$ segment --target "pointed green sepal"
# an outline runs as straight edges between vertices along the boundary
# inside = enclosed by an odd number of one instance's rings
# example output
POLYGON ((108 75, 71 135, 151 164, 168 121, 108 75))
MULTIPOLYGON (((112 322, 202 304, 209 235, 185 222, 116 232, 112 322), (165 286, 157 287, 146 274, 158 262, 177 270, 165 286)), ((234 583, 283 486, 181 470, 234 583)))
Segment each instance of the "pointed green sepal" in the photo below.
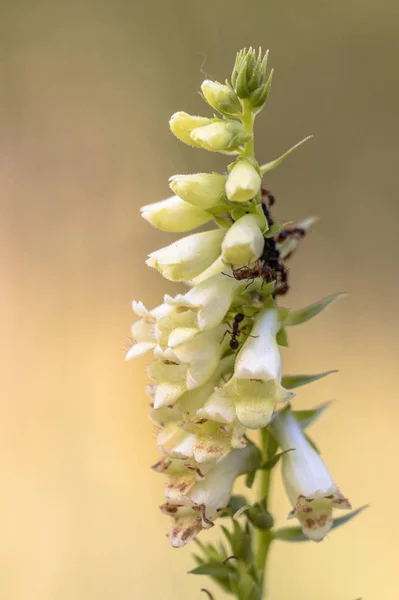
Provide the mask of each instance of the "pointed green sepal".
POLYGON ((237 579, 238 575, 234 567, 228 563, 218 562, 214 561, 210 561, 196 567, 188 572, 188 574, 201 575, 208 575, 214 577, 230 578, 237 579))
POLYGON ((302 429, 305 429, 318 419, 325 410, 330 404, 330 402, 325 402, 314 409, 308 410, 296 411, 292 411, 292 413, 300 424, 302 429))
POLYGON ((263 106, 268 98, 270 92, 271 86, 274 70, 272 69, 267 80, 265 84, 261 86, 252 93, 249 100, 251 107, 256 110, 253 112, 258 112, 263 106))
POLYGON ((313 375, 286 375, 282 377, 282 386, 287 389, 293 389, 301 386, 306 385, 325 377, 333 373, 337 373, 337 370, 331 370, 325 372, 313 375))
POLYGON ((276 454, 269 460, 262 464, 259 468, 259 470, 272 470, 274 467, 279 461, 282 456, 289 452, 293 451, 295 449, 291 448, 284 451, 280 452, 276 454))
POLYGON ((302 309, 294 310, 289 311, 288 315, 284 321, 284 326, 294 326, 299 325, 311 319, 320 313, 324 309, 333 302, 345 296, 345 293, 339 293, 334 295, 329 296, 306 307, 302 309))
POLYGON ((272 170, 277 167, 289 156, 300 146, 313 137, 311 134, 296 144, 279 157, 261 166, 260 168, 262 175, 272 170))
POLYGON ((276 336, 276 340, 279 346, 286 347, 289 345, 288 340, 287 332, 285 328, 286 327, 281 327, 276 336))
POLYGON ((321 453, 320 449, 317 444, 313 441, 307 433, 304 433, 304 436, 312 448, 320 455, 321 453))
POLYGON ((255 478, 256 474, 256 470, 254 470, 246 474, 245 484, 247 488, 251 489, 253 485, 255 478))

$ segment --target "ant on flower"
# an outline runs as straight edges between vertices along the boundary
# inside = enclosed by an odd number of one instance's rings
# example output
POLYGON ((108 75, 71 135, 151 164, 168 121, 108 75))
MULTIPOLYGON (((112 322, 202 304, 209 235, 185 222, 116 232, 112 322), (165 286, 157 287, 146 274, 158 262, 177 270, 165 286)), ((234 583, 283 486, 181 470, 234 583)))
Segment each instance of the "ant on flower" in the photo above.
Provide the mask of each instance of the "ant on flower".
MULTIPOLYGON (((289 289, 288 278, 288 270, 283 262, 277 245, 292 237, 302 239, 306 234, 305 229, 299 227, 285 228, 274 237, 265 237, 263 250, 261 255, 251 268, 245 265, 237 268, 232 268, 232 276, 237 280, 249 280, 248 287, 257 278, 262 278, 262 285, 266 283, 276 282, 276 286, 273 295, 282 295, 287 293, 289 289)), ((262 209, 270 228, 274 223, 271 213, 271 208, 275 203, 275 197, 268 190, 263 188, 262 191, 262 209)), ((286 258, 292 255, 292 251, 291 253, 286 258)))
MULTIPOLYGON (((245 314, 240 312, 235 314, 232 324, 230 324, 231 330, 226 330, 220 342, 221 344, 227 334, 230 334, 231 338, 229 344, 230 348, 235 351, 239 348, 240 343, 237 338, 248 328, 248 325, 243 325, 241 328, 240 325, 244 320, 247 316, 245 314)), ((249 334, 246 335, 249 337, 258 337, 256 336, 252 336, 249 334)))

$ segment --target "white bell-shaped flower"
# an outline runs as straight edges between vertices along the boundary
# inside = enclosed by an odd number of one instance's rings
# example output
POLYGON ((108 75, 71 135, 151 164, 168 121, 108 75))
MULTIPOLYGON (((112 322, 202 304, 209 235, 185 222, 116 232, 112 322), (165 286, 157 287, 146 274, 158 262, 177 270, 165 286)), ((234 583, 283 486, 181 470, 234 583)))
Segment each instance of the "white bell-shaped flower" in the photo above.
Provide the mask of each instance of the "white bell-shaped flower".
POLYGON ((207 125, 198 127, 192 130, 190 134, 191 140, 197 145, 207 150, 217 152, 234 151, 242 144, 247 141, 250 137, 247 133, 245 127, 237 121, 229 120, 215 120, 211 123, 207 125))
POLYGON ((142 317, 141 319, 133 323, 131 330, 132 336, 132 345, 126 355, 126 361, 139 356, 154 348, 157 344, 156 333, 156 324, 157 320, 172 310, 172 308, 166 304, 163 304, 150 311, 146 309, 143 303, 133 301, 132 306, 136 315, 142 317))
POLYGON ((276 337, 280 325, 277 311, 274 307, 261 310, 255 317, 252 330, 238 353, 235 364, 234 374, 226 384, 216 389, 212 398, 209 402, 220 403, 222 399, 231 399, 234 404, 237 418, 245 427, 256 429, 266 426, 272 417, 276 402, 289 400, 294 394, 281 386, 281 359, 276 337))
POLYGON ((193 130, 198 127, 204 126, 213 122, 213 120, 208 118, 190 115, 182 110, 173 114, 169 121, 169 125, 172 132, 179 140, 191 146, 198 146, 190 135, 193 130))
POLYGON ((226 195, 229 200, 235 202, 245 202, 250 200, 256 196, 259 193, 261 185, 261 177, 251 162, 245 159, 240 159, 234 164, 226 181, 226 195))
POLYGON ((172 176, 169 180, 170 188, 184 201, 194 206, 204 210, 212 208, 222 203, 225 198, 225 187, 226 177, 216 173, 199 173, 195 174, 180 174, 172 176))
POLYGON ((220 253, 222 243, 225 233, 224 229, 215 229, 213 230, 190 235, 180 239, 166 247, 156 251, 152 252, 146 262, 147 265, 155 268, 167 279, 174 281, 187 281, 197 276, 206 269, 216 260, 220 253))
POLYGON ((255 457, 255 450, 253 444, 241 449, 233 450, 218 461, 213 469, 189 491, 188 497, 196 504, 205 506, 205 514, 208 520, 212 520, 216 518, 220 509, 226 507, 230 498, 234 481, 240 475, 251 469, 254 463, 255 457))
POLYGON ((184 201, 177 196, 173 196, 164 200, 150 204, 141 207, 141 216, 157 229, 168 232, 185 232, 196 228, 206 223, 212 219, 212 215, 184 201))
MULTIPOLYGON (((204 385, 186 392, 171 406, 151 410, 151 419, 161 428, 158 433, 157 440, 159 450, 164 454, 173 458, 192 458, 199 464, 208 463, 219 458, 233 448, 246 446, 242 436, 244 431, 234 424, 229 427, 221 427, 219 423, 198 417, 198 412, 212 393, 215 386, 226 371, 231 369, 231 356, 221 360, 216 370, 208 381, 204 385)), ((156 389, 150 388, 150 396, 155 400, 156 389)))
POLYGON ((257 457, 253 446, 249 445, 245 448, 232 451, 212 465, 207 472, 206 466, 196 471, 191 467, 191 474, 181 472, 176 478, 176 466, 172 463, 165 464, 162 460, 154 467, 158 470, 170 474, 172 479, 172 490, 168 485, 165 493, 169 496, 174 495, 173 501, 168 501, 160 508, 163 512, 173 518, 174 522, 169 533, 169 539, 174 547, 180 547, 188 543, 202 530, 213 526, 214 522, 222 509, 226 507, 229 501, 235 479, 240 475, 254 468, 257 457), (194 477, 198 480, 195 484, 194 477))
POLYGON ((244 286, 246 282, 238 281, 233 278, 220 273, 206 280, 190 289, 186 294, 179 294, 173 298, 169 296, 165 296, 164 301, 171 306, 174 306, 179 313, 191 311, 193 315, 193 326, 201 330, 209 329, 215 327, 221 323, 229 309, 235 296, 240 288, 244 286))
POLYGON ((350 509, 351 505, 334 483, 326 466, 322 459, 306 438, 299 423, 288 408, 280 411, 275 415, 271 424, 271 430, 274 437, 283 451, 290 450, 282 456, 282 475, 287 494, 294 508, 290 513, 288 518, 297 518, 302 526, 303 532, 308 538, 314 541, 321 541, 332 527, 332 514, 333 508, 350 509))
POLYGON ((264 238, 259 226, 258 222, 255 216, 251 215, 245 215, 235 222, 226 233, 222 243, 222 258, 226 263, 236 265, 248 265, 258 259, 262 253, 264 246, 264 238))
POLYGON ((192 390, 206 383, 218 368, 221 357, 225 350, 227 341, 222 339, 227 328, 227 324, 222 324, 208 331, 200 332, 191 340, 172 349, 168 347, 164 350, 157 345, 153 351, 157 359, 148 366, 148 373, 155 385, 153 397, 154 401, 154 408, 172 405, 188 390, 192 390))

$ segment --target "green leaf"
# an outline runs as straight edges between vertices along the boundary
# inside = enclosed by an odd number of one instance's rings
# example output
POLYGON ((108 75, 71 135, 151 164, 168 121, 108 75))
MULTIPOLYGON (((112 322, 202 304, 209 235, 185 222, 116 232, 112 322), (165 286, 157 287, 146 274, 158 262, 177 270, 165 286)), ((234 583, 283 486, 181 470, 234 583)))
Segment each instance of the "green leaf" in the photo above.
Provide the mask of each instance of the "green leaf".
POLYGON ((282 386, 287 389, 293 389, 305 385, 318 380, 330 374, 338 372, 337 370, 332 370, 313 375, 287 375, 282 377, 282 386))
POLYGON ((211 561, 196 567, 188 572, 189 574, 202 575, 208 575, 214 577, 231 578, 229 577, 237 578, 238 576, 237 572, 230 564, 221 562, 221 563, 211 561))
POLYGON ((370 506, 368 505, 363 505, 357 509, 340 517, 334 519, 333 522, 332 529, 338 528, 339 527, 353 519, 353 518, 359 514, 364 510, 370 506))
POLYGON ((260 167, 262 174, 263 175, 273 169, 277 167, 289 156, 300 146, 313 137, 311 134, 296 144, 288 150, 282 155, 280 157, 265 164, 260 167))
POLYGON ((252 471, 247 473, 245 483, 246 487, 250 489, 252 488, 255 478, 256 474, 256 470, 254 470, 252 471))
POLYGON ((276 340, 279 346, 286 347, 288 347, 288 338, 287 333, 285 327, 281 327, 276 336, 276 340))
POLYGON ((292 413, 300 424, 303 430, 311 424, 319 417, 330 404, 330 402, 327 402, 320 405, 314 409, 297 411, 292 411, 292 413))
POLYGON ((345 293, 340 293, 333 295, 329 296, 306 307, 302 309, 294 310, 290 310, 288 315, 284 322, 284 326, 295 326, 303 323, 309 320, 321 312, 325 308, 330 304, 335 301, 346 295, 345 293))
POLYGON ((216 547, 212 543, 205 544, 196 538, 195 537, 194 541, 201 550, 205 556, 201 559, 203 563, 209 561, 213 562, 217 562, 223 560, 224 555, 220 555, 216 547))
MULTIPOLYGON (((289 542, 302 542, 311 541, 303 533, 301 527, 288 527, 277 529, 273 534, 273 539, 289 542)), ((332 530, 344 524, 349 521, 356 516, 361 512, 369 506, 365 505, 353 511, 340 517, 333 519, 333 523, 331 529, 332 530)))
POLYGON ((278 462, 283 455, 294 450, 295 449, 291 448, 276 454, 269 460, 261 465, 259 468, 261 470, 271 470, 278 462))
POLYGON ((225 526, 221 526, 222 531, 227 539, 231 549, 231 554, 237 557, 247 563, 251 563, 252 559, 252 550, 251 533, 248 527, 243 530, 237 520, 233 520, 232 523, 233 527, 233 531, 229 531, 225 526))
POLYGON ((243 599, 248 600, 258 600, 260 597, 260 591, 257 582, 247 565, 241 563, 238 565, 239 577, 238 581, 234 587, 234 591, 236 596, 243 599))

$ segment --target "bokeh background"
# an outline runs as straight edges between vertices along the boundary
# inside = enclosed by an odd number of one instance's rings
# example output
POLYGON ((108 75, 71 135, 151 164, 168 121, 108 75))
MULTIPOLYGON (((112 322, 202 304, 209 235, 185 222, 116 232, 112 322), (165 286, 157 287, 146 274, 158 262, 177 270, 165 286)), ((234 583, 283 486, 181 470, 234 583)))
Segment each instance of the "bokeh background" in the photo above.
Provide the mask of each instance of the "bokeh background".
MULTIPOLYGON (((399 407, 396 388, 398 369, 398 149, 399 127, 398 102, 399 4, 394 0, 210 1, 61 0, 0 2, 0 129, 1 285, 0 516, 0 599, 5 600, 181 600, 201 598, 205 580, 184 574, 192 565, 190 549, 172 550, 165 536, 169 519, 160 514, 163 480, 148 468, 157 458, 153 428, 147 418, 145 359, 124 363, 133 297, 154 307, 165 292, 176 294, 180 287, 167 282, 143 264, 148 252, 170 242, 174 237, 157 232, 139 218, 139 206, 167 196, 169 175, 225 168, 224 158, 184 147, 168 131, 168 118, 175 110, 209 114, 196 92, 205 76, 221 80, 230 74, 236 50, 249 45, 269 47, 276 72, 267 108, 257 122, 257 150, 260 160, 270 160, 310 132, 316 135, 266 181, 277 198, 276 217, 288 221, 315 213, 322 219, 291 264, 292 290, 285 304, 298 307, 330 293, 348 290, 349 296, 306 326, 291 331, 291 347, 283 353, 287 372, 315 372, 338 367, 340 373, 299 391, 295 406, 308 407, 331 398, 336 401, 312 431, 337 482, 355 506, 370 502, 369 510, 320 544, 275 544, 269 567, 270 599, 343 600, 397 598, 397 499, 399 484, 397 473, 399 407)), ((279 523, 284 524, 289 505, 277 482, 272 506, 279 523)))

